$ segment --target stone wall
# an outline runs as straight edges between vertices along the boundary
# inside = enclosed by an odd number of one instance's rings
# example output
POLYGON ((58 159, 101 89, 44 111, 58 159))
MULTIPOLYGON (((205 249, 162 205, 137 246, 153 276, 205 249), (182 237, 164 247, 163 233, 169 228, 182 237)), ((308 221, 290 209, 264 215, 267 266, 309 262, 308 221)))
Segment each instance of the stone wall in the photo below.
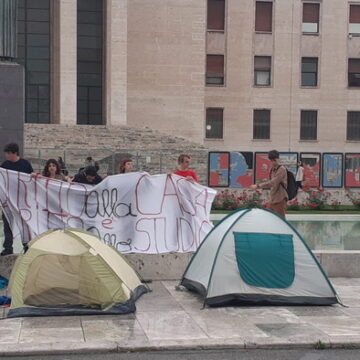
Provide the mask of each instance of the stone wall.
POLYGON ((207 185, 207 168, 208 150, 203 146, 179 137, 168 136, 148 128, 134 128, 122 126, 115 127, 53 124, 44 126, 40 124, 25 124, 25 149, 24 156, 32 162, 35 171, 40 171, 47 159, 62 156, 71 174, 75 173, 84 163, 86 156, 92 156, 100 165, 100 172, 110 174, 117 173, 118 165, 121 158, 129 157, 133 158, 136 170, 146 171, 152 174, 172 172, 176 167, 179 154, 184 153, 190 154, 192 158, 192 168, 198 172, 202 184, 207 185))

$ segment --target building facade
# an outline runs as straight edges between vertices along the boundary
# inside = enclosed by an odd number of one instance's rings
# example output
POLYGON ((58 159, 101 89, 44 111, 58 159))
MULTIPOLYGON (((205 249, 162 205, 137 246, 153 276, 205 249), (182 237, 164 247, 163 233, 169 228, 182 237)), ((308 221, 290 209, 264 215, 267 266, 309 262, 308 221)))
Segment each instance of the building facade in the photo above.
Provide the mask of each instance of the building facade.
POLYGON ((19 38, 18 56, 26 71, 26 122, 67 126, 101 125, 109 128, 125 126, 139 129, 148 127, 167 135, 185 138, 215 152, 265 152, 274 148, 285 153, 329 153, 358 153, 360 141, 360 1, 334 0, 275 0, 271 1, 235 0, 19 0, 18 34, 19 38))

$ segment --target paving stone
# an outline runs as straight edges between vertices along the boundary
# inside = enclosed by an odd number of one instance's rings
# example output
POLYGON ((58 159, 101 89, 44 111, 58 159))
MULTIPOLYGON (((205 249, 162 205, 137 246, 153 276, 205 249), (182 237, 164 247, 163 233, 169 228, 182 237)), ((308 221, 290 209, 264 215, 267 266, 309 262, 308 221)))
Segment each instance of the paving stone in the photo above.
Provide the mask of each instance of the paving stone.
POLYGON ((167 311, 165 312, 139 312, 136 316, 143 330, 150 341, 159 340, 172 340, 197 339, 206 339, 207 335, 203 331, 185 311, 167 311))
POLYGON ((315 327, 310 324, 304 323, 298 324, 286 323, 278 324, 280 323, 270 324, 266 323, 264 324, 257 324, 257 326, 269 336, 273 336, 278 338, 289 339, 299 339, 304 337, 313 341, 318 338, 327 336, 322 331, 315 327))
POLYGON ((335 336, 350 335, 348 336, 358 335, 360 341, 360 323, 358 318, 352 318, 349 316, 334 316, 322 317, 314 316, 312 317, 307 317, 307 323, 312 324, 317 328, 320 329, 327 334, 331 336, 335 336))
POLYGON ((130 342, 136 339, 136 341, 147 341, 146 335, 135 318, 133 319, 123 319, 120 315, 116 318, 109 319, 102 317, 102 319, 92 319, 82 318, 82 326, 86 343, 89 342, 97 341, 101 339, 105 341, 116 341, 125 344, 130 342))

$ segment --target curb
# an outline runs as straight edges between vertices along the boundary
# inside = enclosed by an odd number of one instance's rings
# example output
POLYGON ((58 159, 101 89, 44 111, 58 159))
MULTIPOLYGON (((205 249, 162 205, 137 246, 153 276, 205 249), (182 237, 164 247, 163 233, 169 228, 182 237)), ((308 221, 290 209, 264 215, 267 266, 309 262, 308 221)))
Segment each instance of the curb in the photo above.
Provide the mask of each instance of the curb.
POLYGON ((23 343, 7 345, 1 344, 0 357, 7 356, 25 356, 48 355, 90 354, 137 352, 176 351, 220 350, 259 349, 272 349, 276 350, 293 349, 312 349, 316 350, 335 349, 360 349, 360 341, 339 342, 319 341, 320 346, 317 346, 317 343, 301 342, 286 342, 280 341, 280 342, 258 343, 250 341, 246 341, 242 343, 236 343, 234 338, 227 343, 211 344, 181 344, 171 341, 167 344, 158 345, 152 344, 140 346, 128 345, 121 345, 115 342, 76 344, 49 343, 35 344, 23 343))

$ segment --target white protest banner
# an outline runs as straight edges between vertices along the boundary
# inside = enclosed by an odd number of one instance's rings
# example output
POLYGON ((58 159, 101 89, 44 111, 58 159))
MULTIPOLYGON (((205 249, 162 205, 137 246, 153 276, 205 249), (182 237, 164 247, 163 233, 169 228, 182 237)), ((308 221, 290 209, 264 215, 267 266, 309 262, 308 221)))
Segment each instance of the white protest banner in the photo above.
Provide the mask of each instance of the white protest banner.
POLYGON ((20 232, 20 237, 24 243, 45 231, 50 229, 71 227, 84 229, 97 234, 104 242, 112 245, 122 253, 134 252, 143 253, 186 252, 195 250, 212 227, 209 217, 212 202, 216 193, 214 190, 192 182, 176 175, 150 175, 146 173, 133 173, 109 176, 96 186, 72 183, 41 177, 36 177, 0 168, 0 200, 15 235, 20 232))

